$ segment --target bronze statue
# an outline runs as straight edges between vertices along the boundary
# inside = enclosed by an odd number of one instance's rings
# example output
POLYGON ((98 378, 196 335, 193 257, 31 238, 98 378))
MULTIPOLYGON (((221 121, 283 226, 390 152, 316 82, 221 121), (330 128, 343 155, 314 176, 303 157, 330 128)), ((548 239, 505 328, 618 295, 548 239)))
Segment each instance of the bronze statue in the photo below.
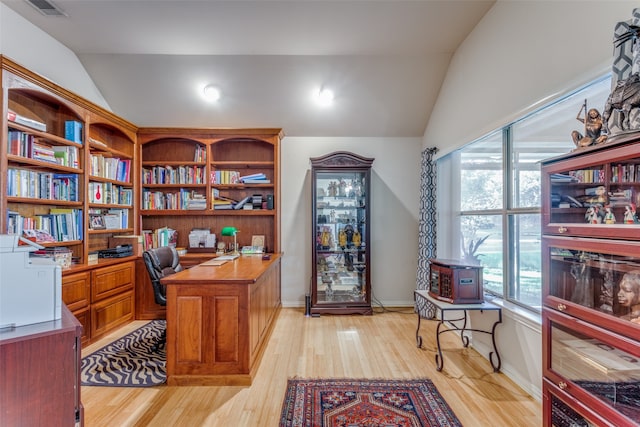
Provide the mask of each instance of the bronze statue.
POLYGON ((587 147, 605 142, 607 138, 607 135, 602 135, 603 123, 602 117, 598 110, 594 108, 587 110, 587 102, 586 99, 577 115, 576 119, 585 124, 585 132, 584 137, 579 131, 573 131, 571 134, 573 141, 577 148, 587 147), (583 111, 585 112, 585 117, 580 117, 583 111))
POLYGON ((608 133, 609 125, 608 121, 614 109, 619 111, 618 125, 622 131, 631 130, 630 125, 629 114, 632 109, 640 106, 640 77, 637 72, 623 80, 619 80, 607 99, 603 113, 603 131, 608 133))

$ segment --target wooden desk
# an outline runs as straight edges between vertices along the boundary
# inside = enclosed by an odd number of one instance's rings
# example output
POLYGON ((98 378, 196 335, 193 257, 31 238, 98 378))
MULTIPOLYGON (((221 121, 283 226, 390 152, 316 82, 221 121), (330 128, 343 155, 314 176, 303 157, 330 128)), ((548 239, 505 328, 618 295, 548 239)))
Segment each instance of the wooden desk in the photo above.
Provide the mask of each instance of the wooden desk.
POLYGON ((264 260, 259 256, 244 256, 220 266, 207 266, 199 265, 162 279, 167 291, 167 384, 172 385, 250 385, 254 376, 281 303, 280 276, 281 255, 272 254, 270 260, 264 260))
MULTIPOLYGON (((502 322, 502 318, 501 307, 486 302, 471 304, 453 304, 436 299, 429 295, 428 290, 414 290, 414 298, 418 303, 420 299, 425 300, 437 310, 440 311, 439 321, 436 332, 437 349, 437 353, 435 357, 437 370, 441 371, 443 367, 443 359, 440 341, 440 334, 452 331, 460 331, 463 346, 468 348, 469 342, 469 337, 465 335, 464 331, 485 333, 491 336, 494 351, 489 354, 489 360, 495 372, 499 372, 501 365, 501 360, 496 346, 495 337, 495 330, 498 324, 502 322), (497 319, 490 330, 475 329, 467 327, 467 311, 496 311, 498 315, 497 319), (446 318, 446 313, 450 311, 463 312, 462 317, 450 318, 446 318), (494 362, 493 357, 494 353, 498 362, 494 362), (462 322, 462 327, 458 322, 462 322)), ((421 319, 420 311, 418 309, 418 323, 416 333, 417 347, 422 347, 422 338, 419 334, 421 319)))

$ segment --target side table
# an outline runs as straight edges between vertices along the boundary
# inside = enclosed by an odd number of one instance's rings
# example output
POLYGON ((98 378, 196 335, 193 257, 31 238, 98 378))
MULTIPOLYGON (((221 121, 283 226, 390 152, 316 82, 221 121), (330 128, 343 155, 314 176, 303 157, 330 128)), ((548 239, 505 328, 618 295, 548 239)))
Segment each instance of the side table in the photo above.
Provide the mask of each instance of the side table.
MULTIPOLYGON (((433 298, 426 290, 414 290, 414 300, 423 299, 440 312, 439 321, 436 332, 437 353, 435 357, 437 371, 443 370, 443 358, 440 341, 440 334, 453 331, 459 331, 463 346, 468 348, 469 342, 469 338, 464 331, 485 333, 491 336, 493 351, 489 353, 489 360, 493 368, 494 372, 500 372, 501 362, 499 353, 496 346, 495 335, 495 331, 498 324, 502 322, 502 316, 501 307, 486 302, 470 304, 453 304, 433 298), (497 318, 490 330, 478 329, 467 327, 468 311, 493 311, 497 312, 497 318), (447 318, 446 314, 451 311, 458 312, 462 312, 461 317, 447 318), (461 327, 459 322, 462 322, 461 327)), ((418 323, 416 331, 416 339, 418 348, 422 348, 422 338, 419 333, 422 316, 418 310, 418 323)))

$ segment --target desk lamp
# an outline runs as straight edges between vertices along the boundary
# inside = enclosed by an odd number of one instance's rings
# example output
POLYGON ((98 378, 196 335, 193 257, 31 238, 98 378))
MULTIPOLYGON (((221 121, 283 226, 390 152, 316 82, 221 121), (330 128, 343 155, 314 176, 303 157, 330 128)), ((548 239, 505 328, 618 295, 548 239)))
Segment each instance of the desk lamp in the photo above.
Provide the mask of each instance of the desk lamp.
POLYGON ((237 245, 236 236, 238 231, 236 227, 229 226, 227 227, 223 227, 221 231, 221 235, 224 236, 233 236, 234 238, 234 248, 232 252, 229 254, 234 255, 239 255, 239 253, 237 249, 237 245))

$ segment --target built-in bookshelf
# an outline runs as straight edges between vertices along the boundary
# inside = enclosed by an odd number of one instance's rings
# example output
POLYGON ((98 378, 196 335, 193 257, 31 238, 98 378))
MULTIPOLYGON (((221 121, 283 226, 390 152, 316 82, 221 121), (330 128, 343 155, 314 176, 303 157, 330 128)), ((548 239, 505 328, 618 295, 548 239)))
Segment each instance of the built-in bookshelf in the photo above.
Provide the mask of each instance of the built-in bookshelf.
POLYGON ((176 244, 181 247, 189 247, 188 235, 192 229, 208 229, 221 240, 220 230, 226 226, 236 227, 239 231, 236 236, 238 246, 250 246, 254 235, 265 236, 265 245, 270 252, 280 252, 280 223, 279 166, 281 129, 221 129, 140 128, 137 141, 141 144, 141 228, 148 233, 167 227, 177 231, 176 244))
POLYGON ((92 249, 99 247, 108 247, 108 237, 119 234, 132 234, 136 229, 134 201, 135 201, 135 163, 136 143, 135 136, 112 124, 106 123, 96 116, 89 127, 89 135, 87 139, 88 159, 88 175, 86 196, 88 219, 88 233, 92 239, 92 249))
POLYGON ((3 175, 0 179, 0 208, 7 213, 0 218, 0 233, 27 235, 48 248, 66 248, 72 253, 73 265, 87 264, 89 252, 108 248, 108 238, 114 234, 135 233, 137 225, 134 203, 136 199, 136 127, 125 121, 7 59, 2 56, 3 113, 0 164, 3 175), (94 229, 91 220, 99 217, 105 226, 94 229))
POLYGON ((2 210, 7 213, 0 220, 2 232, 25 235, 36 240, 45 247, 67 247, 76 259, 82 259, 84 255, 84 207, 82 194, 84 190, 84 148, 82 142, 66 139, 65 122, 84 124, 84 118, 81 109, 76 108, 71 102, 55 95, 34 83, 15 74, 3 69, 3 86, 6 92, 5 118, 3 132, 3 153, 2 170, 6 171, 2 181, 2 210))

